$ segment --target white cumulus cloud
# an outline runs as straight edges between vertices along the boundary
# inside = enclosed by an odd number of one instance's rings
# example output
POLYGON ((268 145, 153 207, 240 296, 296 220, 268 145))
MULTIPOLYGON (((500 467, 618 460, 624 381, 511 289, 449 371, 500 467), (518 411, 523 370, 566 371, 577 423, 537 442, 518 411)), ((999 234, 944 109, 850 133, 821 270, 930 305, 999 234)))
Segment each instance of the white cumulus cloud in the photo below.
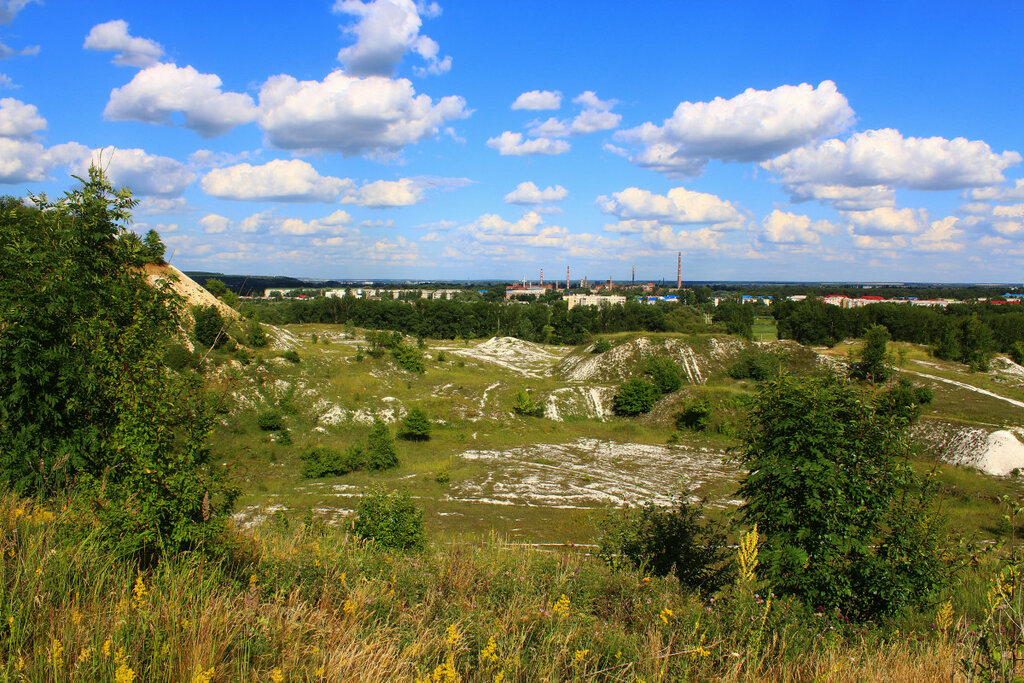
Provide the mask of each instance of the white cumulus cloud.
POLYGON ((226 232, 233 224, 233 220, 218 214, 209 214, 198 220, 198 224, 203 228, 206 233, 211 234, 217 234, 226 232))
POLYGON ((136 148, 123 149, 111 147, 94 150, 76 162, 74 169, 75 174, 85 178, 91 163, 105 171, 112 185, 117 186, 127 186, 135 195, 171 198, 180 196, 184 191, 196 178, 195 174, 185 165, 169 157, 148 154, 144 150, 136 148))
POLYGON ((563 140, 552 140, 544 137, 524 140, 523 134, 505 131, 500 136, 488 139, 487 146, 497 150, 502 155, 518 156, 537 155, 558 155, 569 151, 570 147, 569 143, 563 140))
POLYGON ((631 160, 641 166, 653 169, 674 177, 691 177, 699 174, 710 159, 729 161, 761 161, 821 138, 839 133, 852 123, 855 113, 832 81, 824 81, 815 87, 805 83, 797 86, 785 85, 768 91, 749 89, 731 99, 717 98, 709 102, 681 102, 674 113, 659 126, 651 122, 617 133, 616 138, 642 147, 631 160))
POLYGON ((660 195, 635 187, 630 187, 609 197, 601 195, 595 202, 603 213, 615 216, 621 220, 657 221, 668 224, 702 224, 715 225, 718 229, 741 228, 745 223, 744 217, 735 205, 714 195, 688 190, 682 187, 670 189, 665 195, 660 195))
POLYGON ((555 110, 559 109, 561 105, 562 93, 559 91, 537 90, 521 93, 516 99, 511 106, 511 110, 531 110, 535 111, 544 110, 555 110))
POLYGON ((417 205, 426 199, 424 185, 411 178, 405 178, 395 181, 380 180, 363 185, 356 194, 343 200, 346 203, 356 203, 362 206, 375 208, 399 207, 417 205))
POLYGON ((470 114, 462 97, 447 96, 434 103, 428 95, 416 94, 409 80, 377 77, 355 78, 339 70, 331 73, 322 81, 299 81, 289 75, 278 75, 267 80, 260 89, 261 124, 270 142, 278 148, 303 151, 333 151, 348 156, 367 154, 386 156, 397 154, 406 146, 435 135, 446 121, 466 117, 470 114))
POLYGON ((904 137, 895 128, 858 132, 846 140, 832 139, 797 149, 760 164, 764 168, 774 173, 791 188, 807 184, 838 185, 852 187, 882 186, 923 190, 947 190, 992 185, 1003 180, 1003 170, 1021 162, 1021 154, 1011 151, 996 154, 984 141, 970 141, 964 138, 947 139, 939 137, 924 138, 904 137))
POLYGON ((793 202, 797 203, 815 200, 841 211, 859 211, 882 207, 891 207, 895 205, 895 194, 894 190, 883 185, 875 185, 863 187, 850 187, 842 185, 832 185, 813 183, 806 183, 792 186, 788 188, 793 202))
POLYGON ((205 193, 223 199, 251 201, 316 202, 334 202, 354 187, 353 180, 320 175, 313 166, 301 159, 275 160, 259 166, 243 163, 210 171, 203 178, 201 186, 205 193))
POLYGON ((185 126, 205 137, 213 137, 225 133, 235 126, 256 120, 258 111, 251 97, 246 94, 221 91, 222 80, 215 74, 201 74, 191 66, 179 67, 173 64, 164 63, 152 66, 137 73, 129 83, 112 91, 103 116, 113 121, 135 120, 149 123, 170 125, 174 113, 183 114, 185 126))
POLYGON ((550 118, 542 122, 536 121, 531 124, 529 133, 536 137, 565 137, 609 130, 617 127, 621 119, 621 115, 612 113, 611 109, 618 103, 614 100, 602 100, 592 91, 586 91, 572 100, 582 107, 582 111, 575 117, 571 119, 562 119, 550 118))
POLYGON ((881 207, 865 211, 851 212, 845 214, 852 226, 858 234, 884 235, 891 234, 917 234, 925 231, 928 226, 928 219, 927 212, 923 209, 881 207))
POLYGON ((47 127, 47 122, 39 113, 35 105, 27 104, 13 98, 1 98, 0 103, 0 136, 16 138, 26 138, 47 127))
POLYGON ((505 195, 504 199, 506 203, 525 205, 547 204, 559 202, 568 197, 568 191, 560 185, 550 186, 542 190, 532 181, 521 182, 512 192, 505 195))
POLYGON ((101 51, 112 51, 118 53, 112 61, 118 65, 141 67, 148 67, 157 63, 164 54, 164 48, 158 43, 152 40, 129 35, 129 24, 123 20, 113 20, 93 26, 82 45, 86 49, 101 51))
POLYGON ((974 189, 969 192, 969 197, 976 201, 1011 201, 1024 200, 1024 179, 1015 179, 1013 186, 1008 187, 1004 186, 994 186, 974 189))
POLYGON ((35 2, 41 4, 41 0, 0 0, 0 24, 9 24, 15 19, 18 13, 28 5, 35 2))
POLYGON ((789 243, 820 244, 822 234, 832 235, 838 232, 839 226, 829 221, 824 220, 814 221, 808 216, 774 210, 762 223, 768 241, 779 243, 789 243))
POLYGON ((89 155, 89 149, 77 143, 66 143, 47 148, 35 141, 0 136, 0 184, 13 184, 29 182, 41 182, 47 179, 50 172, 56 168, 64 166, 89 155))
POLYGON ((444 73, 451 69, 451 57, 439 57, 439 45, 430 38, 419 33, 422 24, 421 11, 427 16, 435 16, 441 12, 436 2, 421 8, 411 0, 373 0, 366 2, 359 0, 337 0, 334 5, 335 12, 353 15, 358 18, 355 24, 346 28, 346 32, 354 36, 356 41, 353 45, 340 49, 338 59, 352 76, 393 76, 405 53, 412 51, 425 60, 426 66, 416 69, 419 75, 444 73))

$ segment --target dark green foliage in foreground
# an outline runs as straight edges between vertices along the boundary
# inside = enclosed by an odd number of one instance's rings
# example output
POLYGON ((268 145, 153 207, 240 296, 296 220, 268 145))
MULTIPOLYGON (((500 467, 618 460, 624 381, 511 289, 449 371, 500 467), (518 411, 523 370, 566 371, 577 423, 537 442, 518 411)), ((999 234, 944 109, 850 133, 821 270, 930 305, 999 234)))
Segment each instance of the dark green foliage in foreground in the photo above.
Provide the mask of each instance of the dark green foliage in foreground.
POLYGON ((356 533, 385 547, 403 550, 418 550, 424 547, 423 511, 414 504, 407 491, 387 493, 378 488, 362 497, 356 511, 356 517, 353 528, 356 533))
POLYGON ((915 412, 902 404, 905 394, 883 394, 876 399, 836 375, 826 374, 803 379, 786 375, 762 385, 751 414, 753 427, 746 436, 742 462, 750 471, 738 492, 747 501, 742 514, 747 525, 757 524, 764 539, 759 570, 776 592, 796 595, 809 605, 839 609, 845 614, 865 619, 898 612, 908 606, 922 606, 949 576, 940 545, 941 531, 928 490, 907 463, 904 433, 915 412))
POLYGON ((228 291, 226 285, 222 280, 215 278, 210 278, 205 281, 204 288, 215 297, 219 298, 225 295, 228 291))
POLYGON ((600 541, 598 554, 613 564, 625 561, 634 567, 658 576, 666 576, 672 572, 683 586, 710 594, 723 585, 730 577, 730 568, 727 560, 731 553, 725 546, 726 533, 721 525, 704 517, 701 506, 688 504, 682 499, 670 507, 660 507, 651 502, 639 507, 617 510, 610 513, 604 523, 605 532, 600 541))
POLYGON ((536 401, 524 390, 520 390, 513 398, 512 411, 518 415, 536 417, 543 417, 544 413, 544 406, 542 402, 536 401))
POLYGON ((302 453, 303 467, 302 473, 305 478, 316 478, 341 475, 362 469, 366 463, 366 454, 361 444, 351 444, 343 452, 327 446, 313 446, 302 453))
POLYGON ((643 370, 661 394, 666 394, 679 390, 682 384, 683 372, 681 367, 669 357, 657 356, 649 359, 644 363, 643 370))
POLYGON ((166 248, 160 237, 158 232, 154 229, 150 229, 142 240, 144 256, 149 263, 161 264, 165 263, 164 259, 166 248))
POLYGON ((613 408, 617 415, 634 416, 649 412, 657 401, 660 394, 655 386, 646 380, 635 378, 621 385, 613 400, 613 408))
POLYGON ((256 319, 249 319, 246 330, 248 345, 254 348, 262 348, 266 346, 268 342, 266 334, 262 327, 256 319))
POLYGON ((127 190, 114 191, 95 167, 80 187, 56 201, 35 197, 36 208, 0 202, 0 268, 5 286, 0 287, 0 482, 18 492, 45 497, 73 493, 99 525, 99 532, 115 551, 150 562, 162 553, 197 547, 220 536, 235 495, 203 445, 213 419, 196 373, 170 371, 163 362, 182 324, 183 302, 168 285, 151 287, 138 267, 147 259, 139 250, 140 240, 124 238, 135 201, 127 190))
POLYGON ((412 407, 403 420, 400 433, 401 438, 406 440, 421 441, 425 441, 430 439, 431 431, 431 424, 429 419, 425 412, 419 407, 412 407))
POLYGON ((195 319, 194 336, 199 345, 205 349, 214 348, 220 348, 228 339, 223 318, 215 305, 212 304, 204 308, 197 309, 195 313, 195 319))
POLYGON ((727 370, 728 375, 734 379, 752 379, 756 381, 763 381, 778 376, 782 360, 779 354, 756 347, 745 349, 741 352, 727 370))
POLYGON ((383 421, 376 419, 374 422, 368 437, 368 453, 366 463, 367 468, 371 470, 384 470, 393 468, 398 466, 399 462, 396 451, 394 439, 389 428, 383 421))

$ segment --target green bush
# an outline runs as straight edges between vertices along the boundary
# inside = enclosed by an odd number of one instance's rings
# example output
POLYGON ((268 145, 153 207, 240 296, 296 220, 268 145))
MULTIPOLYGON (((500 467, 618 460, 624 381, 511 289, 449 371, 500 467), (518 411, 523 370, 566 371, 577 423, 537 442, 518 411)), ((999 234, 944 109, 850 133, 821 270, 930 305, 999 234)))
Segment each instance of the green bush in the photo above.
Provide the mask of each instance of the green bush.
POLYGON ((431 424, 429 419, 425 412, 419 407, 412 407, 402 422, 402 426, 399 434, 404 440, 423 441, 429 440, 431 435, 431 424))
POLYGON ((635 416, 649 412, 657 401, 659 394, 658 389, 648 381, 638 378, 634 378, 621 385, 613 400, 613 408, 616 414, 627 416, 635 416))
POLYGON ((292 363, 296 364, 300 362, 300 357, 298 353, 294 350, 290 350, 283 351, 280 355, 280 357, 292 363))
POLYGON ((368 469, 377 471, 390 469, 398 466, 399 462, 396 451, 394 439, 387 425, 377 418, 374 422, 368 437, 368 455, 366 461, 366 465, 368 469))
POLYGON ((342 475, 365 468, 366 462, 366 453, 361 444, 352 444, 347 447, 344 452, 325 446, 314 446, 307 449, 300 456, 303 462, 302 476, 309 478, 317 478, 342 475))
POLYGON ((228 339, 223 318, 215 305, 211 305, 204 308, 199 308, 195 313, 194 337, 203 348, 220 348, 228 339))
POLYGON ((650 377, 651 381, 661 394, 667 394, 679 390, 682 384, 683 372, 682 368, 668 357, 660 356, 648 359, 643 366, 644 374, 650 377))
POLYGON ((1008 354, 1011 360, 1019 365, 1024 364, 1024 342, 1017 341, 1011 346, 1008 354))
POLYGON ((756 524, 765 539, 759 571, 777 593, 795 595, 807 604, 865 619, 894 614, 908 607, 926 605, 951 576, 940 517, 936 515, 930 488, 920 481, 909 463, 905 431, 914 413, 904 409, 902 401, 875 395, 832 374, 802 378, 784 375, 763 385, 753 405, 751 430, 745 435, 741 460, 748 472, 739 489, 746 524, 756 524))
POLYGON ((260 429, 264 431, 276 431, 284 428, 284 422, 282 414, 276 410, 266 410, 257 414, 257 424, 260 429))
POLYGON ((418 550, 423 548, 425 540, 423 526, 423 511, 414 504, 407 491, 386 493, 381 489, 375 489, 361 498, 356 511, 356 516, 353 526, 355 533, 388 548, 403 550, 418 550))
POLYGON ((678 414, 676 418, 676 425, 677 429, 687 429, 693 431, 704 431, 710 426, 713 412, 710 400, 705 397, 690 402, 683 411, 678 414))
POLYGON ((164 363, 185 322, 185 303, 169 284, 151 286, 138 266, 153 255, 139 253, 142 240, 124 240, 135 201, 127 189, 114 191, 100 170, 92 167, 82 185, 54 202, 38 195, 31 209, 16 201, 0 202, 0 385, 0 483, 18 493, 45 498, 65 497, 74 490, 78 504, 87 506, 80 516, 99 522, 94 529, 113 552, 147 565, 166 554, 218 546, 226 531, 226 519, 237 493, 204 444, 214 419, 200 379, 193 373, 174 373, 164 363))
POLYGON ((538 401, 534 401, 530 395, 524 390, 520 390, 516 394, 513 399, 512 409, 515 414, 524 416, 539 417, 543 417, 545 409, 543 403, 538 401))
POLYGON ((599 337, 595 342, 591 353, 598 354, 603 353, 611 349, 611 344, 607 339, 603 337, 599 337))
POLYGON ((604 533, 599 542, 598 555, 614 565, 624 561, 634 567, 658 576, 674 574, 682 586, 708 594, 713 593, 729 579, 731 569, 727 560, 731 554, 725 543, 726 535, 723 526, 707 518, 700 506, 690 505, 680 498, 672 507, 660 507, 651 502, 639 507, 621 509, 610 512, 603 525, 604 533))
POLYGON ((249 345, 254 348, 262 348, 266 346, 268 342, 266 334, 259 322, 251 318, 247 324, 246 332, 249 345))
POLYGON ((425 366, 423 353, 420 349, 399 343, 391 349, 392 356, 399 367, 411 372, 422 373, 426 370, 425 366))
POLYGON ((728 369, 727 374, 734 379, 752 379, 760 382, 778 376, 781 364, 781 358, 775 353, 757 348, 750 348, 742 351, 728 369))
POLYGON ((860 352, 859 359, 850 365, 850 376, 855 379, 863 380, 878 383, 887 381, 892 374, 891 359, 887 349, 887 342, 891 338, 887 328, 880 325, 874 325, 865 333, 865 345, 860 352))

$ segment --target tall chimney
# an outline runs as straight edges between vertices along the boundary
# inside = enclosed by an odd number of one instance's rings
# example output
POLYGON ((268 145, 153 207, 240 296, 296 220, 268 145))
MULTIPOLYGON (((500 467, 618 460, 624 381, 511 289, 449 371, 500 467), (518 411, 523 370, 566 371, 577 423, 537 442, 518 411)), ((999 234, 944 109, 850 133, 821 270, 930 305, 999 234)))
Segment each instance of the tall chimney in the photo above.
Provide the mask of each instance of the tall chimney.
POLYGON ((632 275, 631 284, 635 285, 635 266, 636 265, 632 266, 632 275))
POLYGON ((543 278, 543 268, 541 268, 540 271, 540 285, 542 288, 544 283, 543 278))
POLYGON ((680 290, 682 281, 681 278, 681 252, 678 252, 677 263, 677 282, 676 284, 677 290, 680 290))
POLYGON ((566 290, 568 291, 570 288, 570 268, 571 267, 567 266, 566 277, 566 290))

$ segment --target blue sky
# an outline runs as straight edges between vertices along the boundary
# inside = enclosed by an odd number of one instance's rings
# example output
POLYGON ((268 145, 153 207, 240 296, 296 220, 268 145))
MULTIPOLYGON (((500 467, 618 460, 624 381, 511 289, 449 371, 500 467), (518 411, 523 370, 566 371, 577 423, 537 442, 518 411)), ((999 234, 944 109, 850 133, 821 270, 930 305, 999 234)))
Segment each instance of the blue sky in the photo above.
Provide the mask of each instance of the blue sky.
POLYGON ((1024 250, 1024 96, 1019 87, 1024 4, 1004 2, 719 3, 491 2, 390 0, 302 2, 72 3, 0 0, 0 192, 60 194, 95 159, 140 198, 135 228, 160 230, 179 269, 342 278, 516 278, 537 276, 608 278, 674 278, 676 251, 683 251, 685 279, 1020 282, 1024 250))

